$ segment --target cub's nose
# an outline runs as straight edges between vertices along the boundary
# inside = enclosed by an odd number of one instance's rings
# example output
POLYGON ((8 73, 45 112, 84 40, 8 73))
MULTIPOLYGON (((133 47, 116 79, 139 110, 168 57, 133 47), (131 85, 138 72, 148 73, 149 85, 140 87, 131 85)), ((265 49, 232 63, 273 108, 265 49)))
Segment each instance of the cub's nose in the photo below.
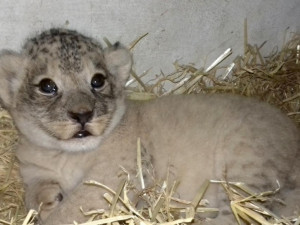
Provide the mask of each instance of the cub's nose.
POLYGON ((90 121, 93 116, 93 111, 79 112, 81 113, 75 112, 70 112, 72 111, 68 112, 69 116, 73 119, 79 123, 83 126, 88 122, 90 121))

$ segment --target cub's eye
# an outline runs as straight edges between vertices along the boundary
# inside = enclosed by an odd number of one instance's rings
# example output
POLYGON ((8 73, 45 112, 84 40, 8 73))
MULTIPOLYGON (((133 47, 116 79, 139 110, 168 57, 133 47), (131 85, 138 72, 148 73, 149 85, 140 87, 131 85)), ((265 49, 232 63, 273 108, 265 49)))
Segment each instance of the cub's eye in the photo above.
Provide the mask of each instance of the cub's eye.
POLYGON ((106 77, 102 74, 100 73, 96 73, 93 77, 91 81, 91 85, 93 89, 99 89, 104 86, 106 77))
POLYGON ((46 94, 56 94, 58 89, 54 81, 50 80, 52 79, 45 78, 40 81, 39 86, 40 91, 46 94))

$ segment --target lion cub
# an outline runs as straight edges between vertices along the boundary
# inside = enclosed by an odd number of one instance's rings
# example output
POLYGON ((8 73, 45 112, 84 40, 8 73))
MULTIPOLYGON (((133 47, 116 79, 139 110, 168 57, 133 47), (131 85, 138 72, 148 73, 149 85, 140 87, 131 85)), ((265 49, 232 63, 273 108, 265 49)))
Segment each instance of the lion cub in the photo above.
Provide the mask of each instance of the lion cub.
MULTIPOLYGON (((41 203, 40 223, 51 224, 71 223, 74 219, 80 222, 86 220, 79 210, 80 205, 86 210, 94 208, 106 208, 107 204, 101 197, 101 190, 82 184, 84 180, 93 179, 115 189, 120 180, 117 176, 121 166, 132 174, 136 174, 136 140, 140 138, 146 156, 155 170, 156 179, 165 179, 167 172, 175 179, 181 181, 177 191, 181 198, 188 200, 192 199, 200 185, 207 179, 223 179, 225 170, 227 180, 245 182, 257 191, 264 191, 277 188, 276 180, 281 184, 280 197, 286 200, 287 205, 283 210, 291 214, 300 208, 300 181, 299 170, 300 138, 299 131, 291 121, 275 108, 258 101, 229 95, 210 95, 172 96, 148 102, 134 102, 125 100, 124 85, 130 73, 132 62, 130 53, 118 43, 103 50, 98 42, 74 31, 59 29, 51 29, 27 41, 21 52, 3 51, 0 58, 0 97, 2 105, 11 113, 20 134, 17 156, 20 162, 20 168, 26 190, 25 199, 27 208, 38 209, 41 203)), ((213 184, 207 195, 211 207, 220 207, 220 214, 215 220, 222 219, 222 224, 230 224, 232 219, 224 192, 220 186, 213 184)), ((151 176, 144 175, 148 184, 155 182, 151 176)), ((281 213, 281 205, 274 203, 273 208, 281 213)))

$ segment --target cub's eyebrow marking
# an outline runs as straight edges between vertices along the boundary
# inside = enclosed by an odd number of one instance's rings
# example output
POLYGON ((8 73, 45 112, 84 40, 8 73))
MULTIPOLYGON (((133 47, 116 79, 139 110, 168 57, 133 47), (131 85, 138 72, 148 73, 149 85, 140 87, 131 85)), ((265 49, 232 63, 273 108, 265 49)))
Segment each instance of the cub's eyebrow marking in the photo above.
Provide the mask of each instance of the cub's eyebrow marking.
POLYGON ((47 73, 48 69, 48 68, 47 64, 44 63, 42 64, 37 65, 37 64, 28 69, 27 70, 28 77, 32 77, 34 81, 35 80, 36 80, 37 77, 39 77, 43 76, 47 73))
POLYGON ((103 64, 104 63, 97 61, 99 62, 94 62, 93 60, 93 63, 95 67, 95 68, 100 69, 101 69, 105 68, 103 64))

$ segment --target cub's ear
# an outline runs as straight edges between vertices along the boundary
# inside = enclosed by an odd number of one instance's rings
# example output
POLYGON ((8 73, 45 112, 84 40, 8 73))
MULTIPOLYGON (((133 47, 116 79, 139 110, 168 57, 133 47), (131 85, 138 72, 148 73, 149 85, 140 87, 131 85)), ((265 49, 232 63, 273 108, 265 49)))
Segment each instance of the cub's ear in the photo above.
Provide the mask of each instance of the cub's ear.
POLYGON ((116 76, 116 80, 117 80, 120 87, 123 87, 128 78, 129 77, 132 65, 132 56, 129 50, 124 47, 118 42, 113 45, 113 46, 109 47, 104 50, 104 58, 107 68, 111 74, 116 76))
POLYGON ((0 102, 3 107, 7 109, 14 105, 15 96, 22 82, 24 73, 24 61, 20 54, 10 51, 5 50, 7 51, 2 51, 0 54, 0 102))

